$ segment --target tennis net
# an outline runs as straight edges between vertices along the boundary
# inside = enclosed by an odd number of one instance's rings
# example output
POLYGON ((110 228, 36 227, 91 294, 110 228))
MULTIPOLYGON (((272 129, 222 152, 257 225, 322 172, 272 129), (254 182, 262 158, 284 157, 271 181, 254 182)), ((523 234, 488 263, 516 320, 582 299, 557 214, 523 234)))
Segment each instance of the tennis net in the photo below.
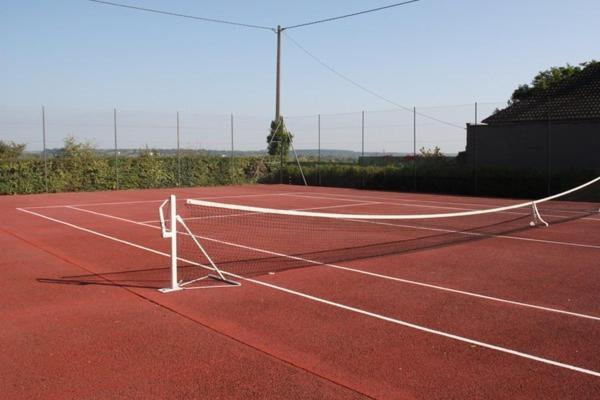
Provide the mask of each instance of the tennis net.
MULTIPOLYGON (((465 210, 446 213, 422 214, 385 214, 380 211, 384 204, 369 207, 368 212, 334 213, 315 210, 281 209, 189 199, 175 212, 176 200, 172 198, 169 206, 173 222, 166 231, 174 232, 172 245, 173 261, 172 289, 191 287, 205 279, 208 271, 214 279, 231 283, 240 277, 273 273, 291 269, 396 255, 501 236, 517 235, 534 227, 546 227, 584 218, 599 220, 600 177, 565 192, 546 198, 499 207, 480 209, 464 205, 465 210)), ((348 205, 348 209, 354 211, 356 206, 348 205)), ((357 211, 365 211, 358 206, 357 211)))

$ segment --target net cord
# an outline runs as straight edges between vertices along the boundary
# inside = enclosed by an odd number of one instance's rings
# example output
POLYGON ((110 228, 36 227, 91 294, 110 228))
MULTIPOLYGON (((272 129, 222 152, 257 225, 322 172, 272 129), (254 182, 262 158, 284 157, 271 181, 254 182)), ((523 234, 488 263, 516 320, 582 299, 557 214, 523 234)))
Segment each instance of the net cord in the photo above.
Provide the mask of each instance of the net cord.
POLYGON ((600 181, 600 176, 592 180, 581 185, 560 193, 540 199, 512 205, 482 210, 477 210, 449 213, 425 214, 384 214, 380 215, 374 214, 362 214, 330 213, 314 212, 295 210, 288 210, 248 206, 214 202, 202 200, 190 199, 185 201, 189 205, 201 206, 258 213, 291 216, 337 219, 383 220, 412 220, 425 219, 450 218, 489 214, 527 207, 534 207, 537 211, 537 205, 552 200, 562 197, 591 185, 600 181))

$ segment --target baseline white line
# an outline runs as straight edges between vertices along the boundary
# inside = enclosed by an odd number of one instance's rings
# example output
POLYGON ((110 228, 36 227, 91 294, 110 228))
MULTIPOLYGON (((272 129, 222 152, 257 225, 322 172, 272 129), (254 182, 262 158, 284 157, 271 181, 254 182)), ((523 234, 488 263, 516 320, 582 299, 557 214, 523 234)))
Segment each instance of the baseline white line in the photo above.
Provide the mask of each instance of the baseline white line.
MULTIPOLYGON (((119 205, 136 204, 157 203, 164 202, 164 198, 159 200, 142 200, 132 201, 110 202, 91 203, 81 204, 67 204, 59 205, 39 206, 35 206, 21 207, 19 208, 25 210, 32 209, 49 209, 66 207, 70 206, 77 207, 96 206, 109 205, 119 205)), ((291 193, 296 193, 294 192, 287 192, 283 193, 270 193, 258 194, 238 195, 220 196, 198 197, 195 198, 205 200, 210 199, 212 200, 217 199, 221 199, 247 197, 254 197, 277 196, 284 194, 291 193)))
POLYGON ((108 235, 64 221, 51 217, 23 208, 17 208, 17 210, 23 212, 31 214, 54 222, 68 226, 72 228, 86 232, 95 235, 124 244, 143 250, 146 250, 159 255, 169 257, 171 256, 167 253, 156 250, 121 239, 108 235))
MULTIPOLYGON (((477 207, 477 209, 483 209, 491 207, 501 207, 506 204, 490 203, 470 203, 464 202, 432 200, 418 199, 414 199, 402 197, 398 198, 382 196, 355 194, 349 194, 326 192, 298 192, 300 193, 310 195, 318 195, 323 194, 327 196, 342 196, 349 200, 349 198, 354 197, 354 200, 363 199, 376 199, 379 201, 385 200, 386 201, 395 201, 418 202, 438 204, 445 204, 473 206, 477 207)), ((443 196, 443 194, 432 194, 429 196, 443 196)), ((405 194, 405 192, 392 192, 396 194, 405 194)), ((518 201, 513 199, 507 199, 507 200, 518 201)), ((293 192, 290 192, 291 195, 293 192)))
MULTIPOLYGON (((481 347, 545 364, 597 377, 600 377, 600 372, 557 361, 480 341, 423 326, 371 312, 318 297, 254 279, 244 277, 223 271, 223 273, 240 280, 253 283, 257 285, 266 287, 319 303, 328 305, 361 315, 388 322, 423 332, 470 344, 481 347)), ((28 210, 17 208, 17 210, 27 213, 95 235, 140 249, 146 250, 152 253, 170 257, 170 255, 145 246, 130 242, 53 218, 28 210)))
MULTIPOLYGON (((501 298, 436 285, 375 273, 363 270, 330 263, 326 263, 301 257, 289 255, 265 249, 258 248, 212 238, 207 236, 195 235, 198 238, 209 241, 230 246, 261 253, 304 262, 314 265, 319 265, 345 271, 357 273, 369 276, 432 289, 469 296, 486 300, 519 306, 549 312, 567 315, 575 317, 600 321, 600 317, 537 305, 501 298)), ((80 208, 70 207, 74 210, 129 223, 150 227, 154 229, 159 229, 161 227, 140 222, 80 208)))
POLYGON ((530 238, 518 236, 514 236, 495 234, 489 234, 478 232, 463 231, 439 228, 427 227, 403 224, 386 223, 384 222, 359 220, 350 220, 356 222, 367 223, 390 226, 394 226, 406 228, 423 230, 446 233, 456 233, 469 236, 496 238, 510 240, 514 240, 556 245, 577 247, 595 249, 600 249, 600 245, 582 244, 582 243, 558 241, 553 240, 530 238))
MULTIPOLYGON (((353 199, 346 197, 324 196, 317 196, 305 194, 298 194, 293 193, 289 194, 283 194, 280 196, 297 197, 316 199, 325 199, 343 201, 348 202, 352 202, 361 201, 357 197, 362 197, 366 198, 371 196, 356 196, 357 198, 353 199)), ((425 208, 443 209, 456 210, 475 210, 470 208, 456 207, 439 206, 429 205, 409 204, 396 202, 391 202, 387 200, 383 201, 379 199, 378 203, 382 204, 395 205, 416 207, 425 208)))
POLYGON ((76 204, 50 205, 46 206, 35 206, 21 207, 16 209, 26 210, 45 209, 50 209, 61 208, 69 206, 89 206, 112 205, 119 205, 138 204, 155 203, 159 203, 164 200, 141 200, 133 201, 111 202, 98 203, 76 204))
MULTIPOLYGON (((433 200, 415 199, 403 197, 392 197, 356 194, 350 194, 326 192, 295 192, 304 195, 317 195, 314 197, 333 198, 343 197, 347 201, 362 199, 375 199, 379 201, 388 201, 395 202, 399 201, 404 202, 417 202, 437 204, 471 206, 488 208, 491 207, 501 207, 507 204, 477 203, 473 203, 433 200)), ((391 192, 394 194, 406 194, 406 192, 391 192)), ((444 196, 439 194, 433 194, 430 196, 444 196)), ((291 196, 296 193, 290 192, 291 196)), ((286 196, 287 194, 281 194, 286 196)))

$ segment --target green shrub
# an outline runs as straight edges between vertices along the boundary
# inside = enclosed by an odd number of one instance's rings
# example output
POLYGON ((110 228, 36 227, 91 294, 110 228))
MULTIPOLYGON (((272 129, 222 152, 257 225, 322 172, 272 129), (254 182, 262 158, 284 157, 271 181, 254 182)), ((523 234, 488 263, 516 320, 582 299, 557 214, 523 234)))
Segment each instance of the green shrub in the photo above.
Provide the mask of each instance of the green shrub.
MULTIPOLYGON (((281 170, 279 157, 236 157, 233 161, 228 157, 186 153, 179 158, 172 156, 161 156, 159 152, 146 149, 141 151, 139 156, 114 158, 98 152, 89 143, 80 143, 68 136, 63 149, 47 159, 48 191, 53 192, 151 188, 209 186, 252 183, 279 183, 281 171, 284 183, 304 184, 296 162, 286 162, 281 170)), ((473 194, 503 197, 541 198, 547 195, 549 188, 552 193, 557 193, 592 179, 598 174, 593 171, 562 171, 553 173, 549 183, 546 172, 495 168, 491 169, 482 168, 477 171, 477 186, 473 168, 454 158, 441 156, 434 152, 435 156, 424 156, 385 166, 368 165, 346 162, 324 162, 320 164, 312 161, 302 163, 305 176, 309 185, 401 191, 411 191, 465 195, 473 194)), ((0 194, 25 194, 46 192, 44 160, 40 158, 12 158, 0 159, 0 194)))
MULTIPOLYGON (((48 178, 48 192, 109 190, 117 188, 117 175, 119 189, 155 188, 182 186, 208 186, 250 183, 255 182, 267 172, 258 157, 236 157, 232 165, 229 158, 201 155, 185 155, 178 161, 177 157, 161 156, 149 151, 142 151, 138 157, 122 157, 115 161, 113 157, 102 156, 86 147, 74 146, 47 160, 48 178)), ((24 194, 45 192, 44 163, 43 159, 19 159, 17 160, 0 160, 0 194, 24 194)))
MULTIPOLYGON (((598 174, 593 171, 557 171, 552 174, 549 186, 547 173, 533 170, 519 170, 507 168, 496 168, 480 169, 476 178, 473 168, 452 158, 444 157, 423 157, 414 162, 395 165, 377 166, 350 164, 324 163, 320 165, 313 163, 303 163, 303 170, 309 185, 319 185, 333 187, 359 188, 375 190, 410 191, 463 195, 481 195, 497 197, 528 198, 542 198, 551 193, 559 193, 595 178, 598 174)), ((287 163, 283 170, 283 183, 303 184, 301 175, 295 163, 287 163)), ((280 183, 279 165, 277 165, 259 181, 265 183, 280 183)), ((597 193, 585 192, 586 200, 592 200, 600 197, 600 184, 592 186, 597 193)))

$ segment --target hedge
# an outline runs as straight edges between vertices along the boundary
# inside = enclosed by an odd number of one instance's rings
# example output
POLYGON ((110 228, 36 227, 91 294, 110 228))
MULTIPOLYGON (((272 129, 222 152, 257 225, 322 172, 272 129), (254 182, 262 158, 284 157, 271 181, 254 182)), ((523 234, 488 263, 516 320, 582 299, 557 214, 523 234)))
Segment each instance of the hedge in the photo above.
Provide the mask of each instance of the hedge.
MULTIPOLYGON (((385 166, 368 166, 328 163, 319 165, 309 164, 303 166, 303 171, 309 185, 409 192, 419 192, 458 195, 469 195, 517 198, 540 198, 564 191, 598 177, 598 171, 569 170, 557 171, 550 176, 544 171, 509 169, 511 168, 483 168, 478 170, 476 175, 472 167, 464 164, 452 158, 418 160, 415 166, 411 163, 385 166)), ((289 162, 284 168, 283 183, 303 184, 302 178, 296 165, 289 162)), ((579 193, 581 200, 600 200, 600 184, 596 184, 579 193)), ((280 179, 279 172, 275 171, 262 179, 262 182, 278 183, 280 179)), ((569 197, 574 200, 577 195, 569 197)))
MULTIPOLYGON (((153 156, 146 152, 137 157, 115 158, 96 156, 68 157, 58 157, 47 159, 48 192, 87 191, 122 189, 155 188, 182 186, 208 186, 256 182, 265 172, 263 164, 258 157, 242 157, 234 159, 233 167, 229 158, 194 155, 181 157, 180 163, 176 157, 153 156)), ((44 161, 37 159, 0 160, 0 194, 20 194, 41 193, 46 191, 44 161)))
MULTIPOLYGON (((280 183, 279 161, 254 157, 236 157, 233 162, 226 157, 193 154, 177 157, 156 155, 149 151, 142 152, 138 157, 123 157, 116 159, 100 155, 92 151, 78 150, 67 155, 51 157, 47 160, 49 192, 83 191, 176 187, 210 186, 249 183, 280 183)), ((597 177, 596 171, 561 171, 553 174, 548 181, 548 173, 530 170, 484 169, 477 170, 477 180, 472 168, 453 158, 440 158, 419 159, 416 163, 382 166, 366 166, 357 164, 328 162, 320 164, 309 162, 302 166, 309 185, 409 192, 411 191, 463 195, 481 195, 497 197, 530 198, 542 198, 550 192, 557 193, 597 177)), ((0 160, 0 194, 24 194, 45 192, 44 161, 38 158, 28 159, 0 160)), ((302 179, 296 164, 291 162, 284 165, 283 174, 283 183, 302 184, 302 179)), ((600 199, 600 185, 595 185, 584 194, 600 199)))

